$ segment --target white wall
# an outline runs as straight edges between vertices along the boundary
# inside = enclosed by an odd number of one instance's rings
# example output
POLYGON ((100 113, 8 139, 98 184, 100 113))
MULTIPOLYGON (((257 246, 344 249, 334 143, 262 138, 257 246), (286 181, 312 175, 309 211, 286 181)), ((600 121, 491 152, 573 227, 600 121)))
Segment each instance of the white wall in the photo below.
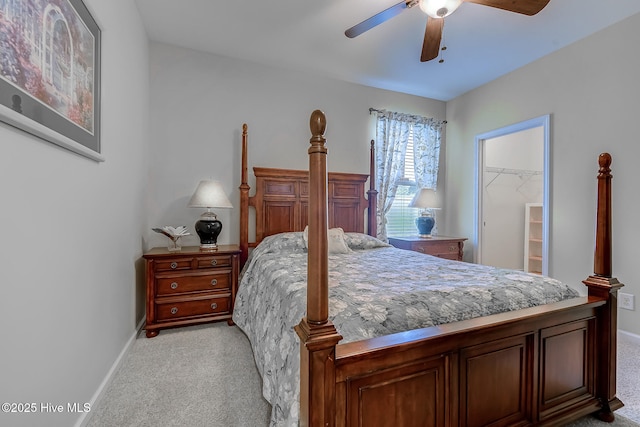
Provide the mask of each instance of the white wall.
MULTIPOLYGON (((406 95, 264 66, 153 42, 151 46, 151 187, 149 193, 148 223, 152 226, 185 225, 191 230, 202 210, 187 208, 187 203, 199 180, 207 178, 217 179, 223 183, 234 209, 216 211, 224 226, 218 243, 237 243, 239 235, 239 202, 241 135, 243 122, 248 124, 249 140, 249 168, 256 166, 301 169, 308 169, 309 121, 311 111, 322 109, 327 117, 328 169, 334 171, 368 173, 370 140, 375 137, 374 116, 369 114, 369 107, 386 109, 444 119, 446 103, 414 96, 406 95)), ((147 247, 166 245, 166 238, 148 230, 145 237, 147 247)), ((198 236, 184 238, 183 245, 198 245, 198 236)))
MULTIPOLYGON (((637 115, 640 110, 640 56, 635 54, 640 33, 640 14, 620 23, 509 74, 447 103, 447 170, 446 174, 448 222, 447 234, 471 236, 473 231, 475 135, 546 114, 551 114, 551 133, 550 274, 583 290, 582 280, 592 273, 595 221, 597 158, 600 152, 611 152, 613 159, 613 274, 626 284, 624 291, 640 296, 640 288, 635 249, 638 245, 636 210, 640 208, 640 200, 637 196, 637 160, 640 156, 639 132, 637 115)), ((636 334, 640 334, 640 313, 620 310, 620 328, 636 334)), ((466 260, 472 255, 465 253, 466 260)))
POLYGON ((134 330, 141 315, 137 267, 142 250, 141 231, 147 228, 144 212, 144 196, 148 173, 148 44, 135 5, 129 0, 84 0, 102 29, 102 151, 106 162, 97 163, 0 123, 0 139, 3 153, 0 157, 0 177, 2 192, 0 260, 2 258, 0 310, 0 401, 64 404, 65 414, 0 414, 0 426, 70 426, 79 420, 80 414, 66 413, 67 402, 89 402, 134 330))

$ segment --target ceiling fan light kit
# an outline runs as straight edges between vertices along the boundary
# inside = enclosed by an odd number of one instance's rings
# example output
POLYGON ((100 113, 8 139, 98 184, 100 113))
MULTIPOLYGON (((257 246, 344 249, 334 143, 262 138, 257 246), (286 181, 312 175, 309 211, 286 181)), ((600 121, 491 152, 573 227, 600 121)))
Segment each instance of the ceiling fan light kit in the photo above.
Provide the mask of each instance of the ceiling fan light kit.
POLYGON ((500 9, 507 11, 531 16, 536 14, 546 7, 550 0, 405 0, 377 14, 346 30, 345 34, 348 38, 353 38, 396 16, 406 9, 409 9, 418 4, 421 10, 428 15, 420 62, 429 61, 436 58, 440 50, 444 20, 443 18, 452 14, 462 3, 467 2, 500 9))
POLYGON ((459 7, 463 0, 420 0, 419 5, 420 9, 429 16, 433 18, 443 18, 451 14, 459 7))

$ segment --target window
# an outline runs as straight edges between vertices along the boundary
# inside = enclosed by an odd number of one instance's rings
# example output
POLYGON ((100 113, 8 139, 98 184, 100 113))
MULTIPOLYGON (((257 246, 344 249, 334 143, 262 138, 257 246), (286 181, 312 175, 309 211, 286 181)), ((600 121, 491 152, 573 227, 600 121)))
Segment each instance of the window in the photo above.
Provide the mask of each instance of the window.
POLYGON ((399 182, 394 200, 390 209, 387 215, 387 236, 401 236, 414 235, 416 232, 415 220, 418 209, 414 208, 409 208, 408 205, 416 193, 417 189, 414 166, 415 166, 414 158, 413 125, 409 133, 407 147, 405 157, 404 171, 403 176, 399 182))
POLYGON ((408 206, 418 187, 436 188, 437 180, 441 134, 445 122, 430 118, 382 110, 375 110, 377 115, 376 128, 376 187, 378 191, 378 238, 386 240, 389 235, 405 235, 417 233, 414 224, 417 210, 408 206))

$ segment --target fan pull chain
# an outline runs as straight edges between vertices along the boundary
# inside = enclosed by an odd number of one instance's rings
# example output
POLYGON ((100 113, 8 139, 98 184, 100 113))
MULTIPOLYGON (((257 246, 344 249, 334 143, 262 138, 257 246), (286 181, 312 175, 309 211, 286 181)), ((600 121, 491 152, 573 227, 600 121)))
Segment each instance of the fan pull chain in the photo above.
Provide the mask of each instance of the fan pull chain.
POLYGON ((443 17, 442 32, 442 36, 440 52, 440 58, 438 62, 441 64, 444 63, 444 59, 443 54, 446 49, 447 49, 445 39, 445 21, 443 17))

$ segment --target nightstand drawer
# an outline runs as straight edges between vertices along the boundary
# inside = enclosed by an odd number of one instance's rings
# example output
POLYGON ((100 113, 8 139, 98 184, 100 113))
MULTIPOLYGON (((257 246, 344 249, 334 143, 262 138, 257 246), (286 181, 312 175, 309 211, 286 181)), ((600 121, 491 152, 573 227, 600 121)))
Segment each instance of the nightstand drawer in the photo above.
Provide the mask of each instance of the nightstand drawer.
POLYGON ((430 242, 428 245, 423 242, 416 242, 412 243, 411 250, 415 251, 429 254, 437 256, 448 255, 455 255, 456 259, 459 251, 459 246, 457 242, 430 242))
POLYGON ((446 259, 462 261, 463 249, 465 238, 461 238, 441 236, 434 236, 430 238, 421 238, 416 236, 414 237, 389 237, 389 243, 397 248, 409 250, 418 252, 446 259))
POLYGON ((154 268, 156 272, 167 271, 174 271, 190 269, 191 268, 192 258, 188 257, 180 257, 182 258, 156 260, 154 264, 154 268))
POLYGON ((213 274, 187 275, 179 275, 164 277, 158 277, 156 281, 156 292, 158 296, 175 295, 187 293, 213 291, 230 290, 232 281, 232 271, 228 269, 213 274))
POLYGON ((221 315, 230 313, 230 297, 217 297, 193 300, 166 302, 157 301, 156 309, 157 317, 157 321, 165 321, 189 318, 203 316, 221 315))
POLYGON ((201 257, 197 259, 197 269, 210 268, 227 267, 231 265, 232 261, 231 256, 227 255, 211 255, 213 256, 201 257))

